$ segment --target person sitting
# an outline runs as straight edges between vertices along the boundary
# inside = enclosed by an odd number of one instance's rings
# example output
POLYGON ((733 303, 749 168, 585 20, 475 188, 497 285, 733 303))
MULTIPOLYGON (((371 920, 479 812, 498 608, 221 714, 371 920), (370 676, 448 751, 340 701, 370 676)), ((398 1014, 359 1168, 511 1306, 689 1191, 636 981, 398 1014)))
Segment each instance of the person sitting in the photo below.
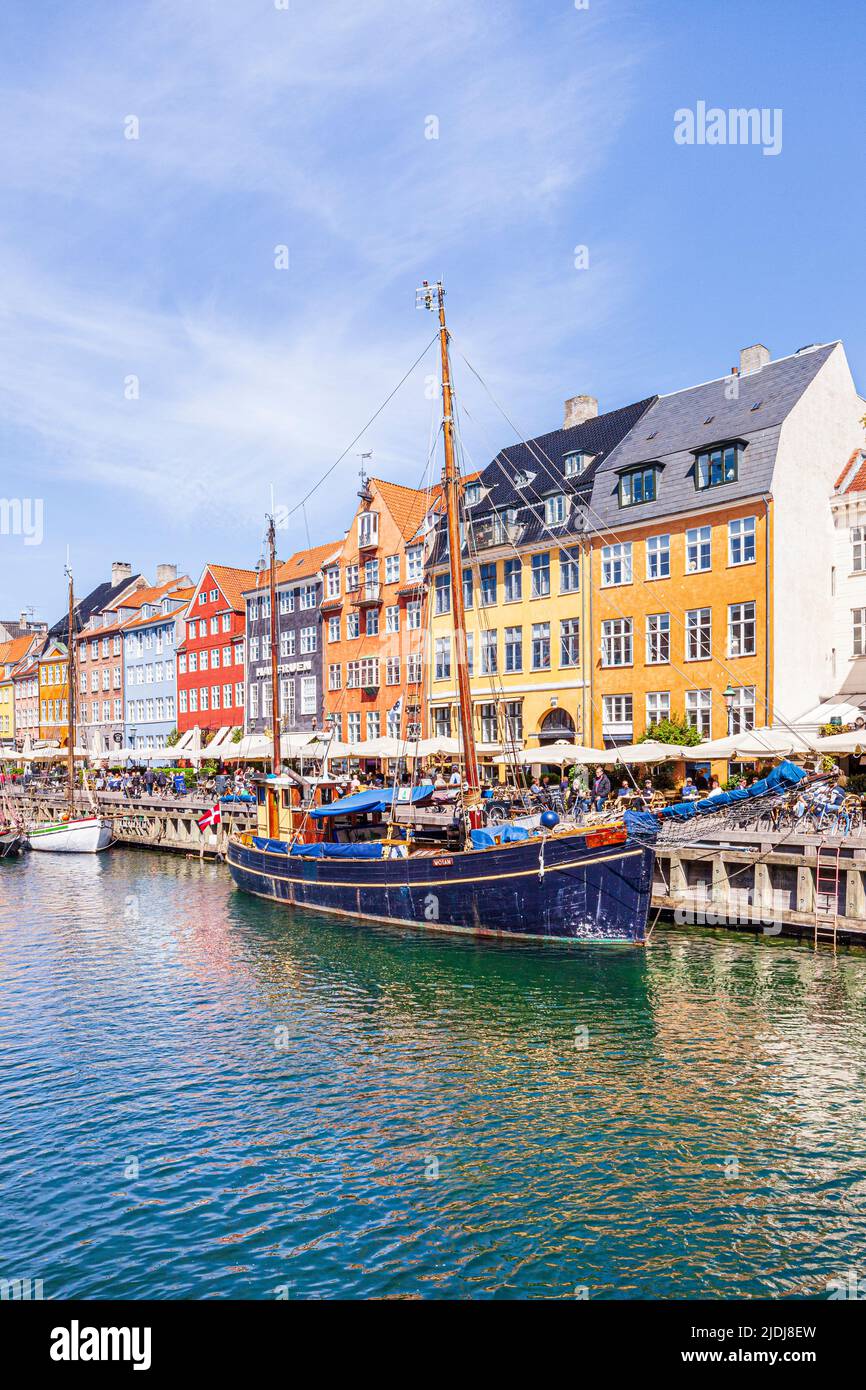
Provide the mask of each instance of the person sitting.
POLYGON ((713 778, 709 792, 707 794, 708 798, 718 797, 718 796, 723 795, 723 790, 717 778, 713 778))
POLYGON ((685 801, 693 800, 697 798, 699 793, 695 781, 690 777, 686 777, 681 790, 681 799, 685 801))
POLYGON ((453 787, 460 787, 462 784, 461 774, 456 766, 452 766, 448 782, 449 785, 453 787))

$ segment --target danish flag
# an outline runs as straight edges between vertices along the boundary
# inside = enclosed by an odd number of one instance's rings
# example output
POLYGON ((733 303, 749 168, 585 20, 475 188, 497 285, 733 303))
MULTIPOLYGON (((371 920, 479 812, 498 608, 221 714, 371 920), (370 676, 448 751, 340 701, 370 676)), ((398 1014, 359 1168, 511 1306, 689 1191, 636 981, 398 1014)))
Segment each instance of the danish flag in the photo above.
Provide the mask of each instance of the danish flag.
POLYGON ((209 827, 215 827, 221 823, 221 815, 219 802, 211 810, 206 812, 198 819, 197 823, 202 833, 209 827))

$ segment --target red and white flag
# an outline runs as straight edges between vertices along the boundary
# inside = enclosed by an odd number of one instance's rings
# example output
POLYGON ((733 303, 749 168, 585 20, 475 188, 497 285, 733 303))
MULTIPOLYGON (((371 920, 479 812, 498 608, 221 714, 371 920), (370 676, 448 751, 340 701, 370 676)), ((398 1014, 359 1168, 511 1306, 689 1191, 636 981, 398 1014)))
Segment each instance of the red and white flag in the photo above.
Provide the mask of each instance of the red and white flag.
POLYGON ((204 813, 198 820, 198 826, 203 833, 208 827, 215 827, 219 825, 221 820, 220 806, 218 802, 211 810, 204 813))

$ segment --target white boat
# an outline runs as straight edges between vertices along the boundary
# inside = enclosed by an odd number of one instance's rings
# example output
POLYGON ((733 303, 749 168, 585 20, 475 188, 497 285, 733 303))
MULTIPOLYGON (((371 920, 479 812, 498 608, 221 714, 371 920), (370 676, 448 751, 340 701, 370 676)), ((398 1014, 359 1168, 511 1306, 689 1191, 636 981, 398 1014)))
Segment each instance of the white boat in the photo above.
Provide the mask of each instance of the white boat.
POLYGON ((88 853, 95 853, 108 847, 112 843, 113 833, 111 822, 98 816, 76 817, 67 821, 47 822, 32 826, 26 834, 31 850, 88 853))

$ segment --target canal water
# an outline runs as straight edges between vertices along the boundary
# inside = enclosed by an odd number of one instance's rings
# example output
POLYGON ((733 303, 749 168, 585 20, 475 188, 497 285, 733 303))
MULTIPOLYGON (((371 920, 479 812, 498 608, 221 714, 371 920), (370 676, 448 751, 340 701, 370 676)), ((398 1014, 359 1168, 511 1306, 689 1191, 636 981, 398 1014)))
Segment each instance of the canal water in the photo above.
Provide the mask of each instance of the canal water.
POLYGON ((223 866, 119 848, 99 857, 34 855, 0 869, 0 1277, 42 1279, 44 1297, 625 1297, 826 1296, 833 1281, 866 1268, 866 956, 821 954, 780 940, 656 929, 648 949, 503 946, 299 915, 236 893, 223 866))

